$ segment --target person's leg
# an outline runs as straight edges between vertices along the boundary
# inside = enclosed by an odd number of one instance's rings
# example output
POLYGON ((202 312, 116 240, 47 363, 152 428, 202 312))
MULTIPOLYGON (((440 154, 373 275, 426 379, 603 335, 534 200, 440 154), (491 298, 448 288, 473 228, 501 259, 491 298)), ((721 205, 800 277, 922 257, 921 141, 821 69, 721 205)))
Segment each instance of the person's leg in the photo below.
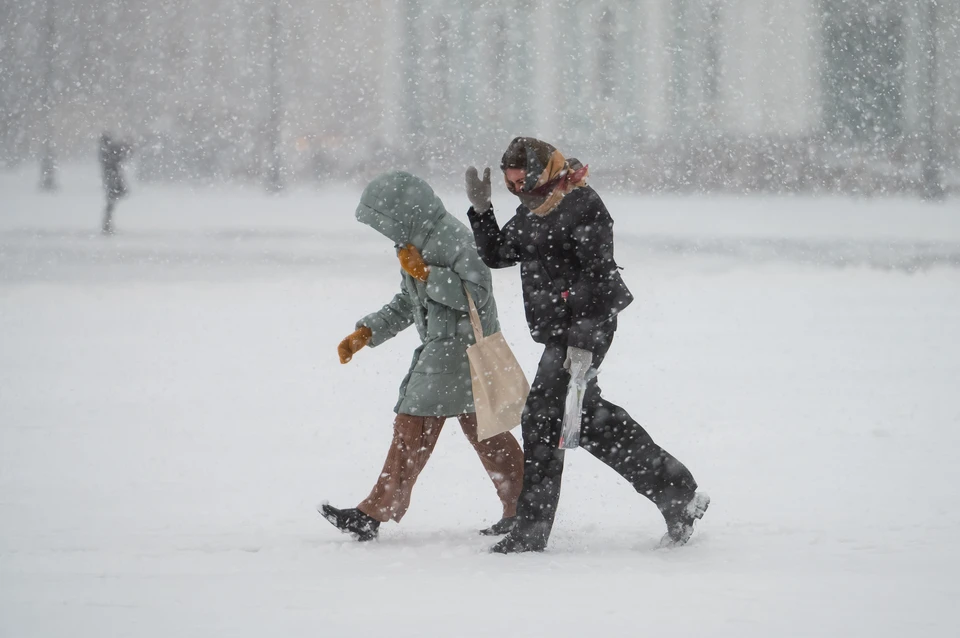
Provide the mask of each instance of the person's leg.
POLYGON ((478 441, 476 413, 459 415, 459 421, 464 434, 478 455, 483 466, 494 485, 503 507, 503 518, 515 517, 518 497, 522 487, 523 465, 523 453, 515 438, 508 432, 502 433, 482 441, 478 441))
POLYGON ((524 456, 522 489, 518 500, 516 525, 509 536, 492 548, 494 552, 509 553, 520 551, 541 551, 545 548, 551 532, 559 499, 564 459, 564 452, 558 446, 566 390, 570 376, 563 368, 567 348, 559 345, 546 345, 522 415, 523 452, 524 456))
POLYGON ((375 485, 367 498, 358 505, 358 510, 380 522, 393 520, 399 523, 409 506, 413 488, 420 473, 425 466, 436 444, 444 422, 444 417, 421 417, 403 414, 398 414, 394 423, 394 435, 382 470, 375 485))
POLYGON ((102 225, 102 234, 112 234, 113 232, 112 214, 116 204, 116 200, 111 197, 108 197, 107 204, 104 213, 102 225))
MULTIPOLYGON (((590 381, 584 403, 580 445, 631 483, 635 490, 657 505, 669 527, 686 515, 685 511, 695 497, 697 483, 687 467, 655 442, 646 430, 629 415, 625 409, 602 398, 597 379, 590 381)), ((601 364, 612 342, 615 325, 611 329, 598 334, 595 355, 595 368, 601 364)), ((706 497, 706 502, 701 505, 704 512, 710 500, 706 497)), ((697 519, 703 514, 695 509, 693 513, 697 519)), ((692 519, 689 523, 692 532, 692 519)))
POLYGON ((585 402, 580 445, 631 483, 636 491, 653 501, 666 516, 672 507, 681 503, 686 503, 697 488, 697 484, 689 470, 678 460, 657 444, 641 425, 634 420, 624 409, 600 397, 600 388, 595 386, 591 389, 585 402))

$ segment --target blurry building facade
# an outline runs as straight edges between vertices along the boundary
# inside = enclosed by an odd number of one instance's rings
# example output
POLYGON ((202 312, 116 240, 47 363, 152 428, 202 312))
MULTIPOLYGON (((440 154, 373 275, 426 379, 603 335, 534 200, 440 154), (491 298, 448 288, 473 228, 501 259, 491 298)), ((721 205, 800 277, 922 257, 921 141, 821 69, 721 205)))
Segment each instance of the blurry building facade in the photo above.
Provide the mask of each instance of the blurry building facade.
MULTIPOLYGON (((915 190, 932 138, 948 179, 956 173, 960 116, 960 3, 929 0, 378 0, 279 0, 279 80, 284 168, 294 180, 339 179, 401 165, 441 178, 457 179, 465 163, 493 164, 510 138, 521 133, 541 136, 590 163, 595 175, 637 190, 915 190)), ((141 139, 138 166, 144 178, 253 178, 262 171, 270 119, 269 33, 271 3, 258 0, 165 1, 162 13, 148 0, 43 0, 57 3, 53 135, 63 158, 83 155, 104 128, 141 139)), ((0 13, 0 156, 7 164, 34 160, 38 151, 39 40, 44 4, 1 0, 0 13)))

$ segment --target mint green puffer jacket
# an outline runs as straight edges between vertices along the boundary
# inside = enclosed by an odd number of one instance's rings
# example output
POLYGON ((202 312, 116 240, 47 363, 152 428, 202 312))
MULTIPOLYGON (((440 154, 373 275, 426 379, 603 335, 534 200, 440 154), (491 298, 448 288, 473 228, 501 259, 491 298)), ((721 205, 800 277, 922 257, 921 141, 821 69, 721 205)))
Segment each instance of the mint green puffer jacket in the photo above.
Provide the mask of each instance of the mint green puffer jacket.
POLYGON ((410 369, 400 387, 396 413, 420 416, 451 416, 475 411, 466 348, 475 341, 469 318, 464 283, 477 305, 485 335, 498 331, 499 326, 490 270, 479 257, 472 233, 464 224, 449 214, 430 186, 420 178, 405 172, 390 172, 377 177, 365 188, 356 211, 356 218, 385 236, 399 248, 411 243, 417 248, 430 269, 427 282, 420 282, 401 269, 401 290, 387 305, 357 322, 357 326, 367 326, 372 331, 371 348, 380 345, 412 324, 416 326, 422 343, 414 352, 410 369))

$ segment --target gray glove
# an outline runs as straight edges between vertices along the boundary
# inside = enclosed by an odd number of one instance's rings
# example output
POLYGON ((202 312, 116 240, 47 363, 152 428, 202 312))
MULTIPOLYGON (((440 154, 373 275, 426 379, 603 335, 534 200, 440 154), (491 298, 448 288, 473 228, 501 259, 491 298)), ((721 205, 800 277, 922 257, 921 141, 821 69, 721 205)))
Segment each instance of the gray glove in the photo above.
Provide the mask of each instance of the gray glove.
POLYGON ((478 213, 484 213, 488 211, 492 208, 491 195, 490 168, 485 168, 482 182, 479 178, 477 168, 470 166, 466 172, 466 193, 474 209, 478 213))
POLYGON ((593 353, 587 350, 570 346, 567 350, 567 354, 563 368, 578 376, 571 379, 572 382, 578 382, 582 383, 596 376, 596 372, 591 369, 593 353))

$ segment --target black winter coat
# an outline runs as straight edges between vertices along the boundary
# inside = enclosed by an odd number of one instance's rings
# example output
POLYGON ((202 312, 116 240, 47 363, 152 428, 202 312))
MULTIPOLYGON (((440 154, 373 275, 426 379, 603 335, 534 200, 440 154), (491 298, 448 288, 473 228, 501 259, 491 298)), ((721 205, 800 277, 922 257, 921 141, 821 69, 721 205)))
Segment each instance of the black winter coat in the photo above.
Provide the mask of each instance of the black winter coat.
POLYGON ((481 258, 491 269, 521 264, 521 279, 526 317, 533 339, 539 343, 559 343, 592 351, 595 340, 615 329, 614 317, 634 299, 622 280, 614 258, 613 221, 598 194, 587 185, 570 192, 551 213, 543 217, 535 215, 523 204, 519 207, 515 216, 500 229, 492 211, 480 215, 471 207, 468 214, 481 258))

